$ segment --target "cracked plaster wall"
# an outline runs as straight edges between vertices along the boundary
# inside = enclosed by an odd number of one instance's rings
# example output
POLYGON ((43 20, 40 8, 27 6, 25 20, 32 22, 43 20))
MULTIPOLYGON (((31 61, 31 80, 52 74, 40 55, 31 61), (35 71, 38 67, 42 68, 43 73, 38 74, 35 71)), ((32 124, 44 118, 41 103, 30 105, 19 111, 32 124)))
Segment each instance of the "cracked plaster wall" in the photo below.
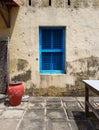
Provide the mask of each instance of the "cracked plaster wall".
POLYGON ((6 35, 10 37, 9 52, 10 50, 10 79, 14 81, 23 81, 25 86, 26 90, 32 94, 40 95, 51 95, 55 96, 56 95, 66 95, 69 93, 83 94, 84 90, 84 85, 82 82, 83 79, 99 79, 99 22, 99 0, 75 0, 71 1, 71 5, 69 7, 67 4, 67 0, 52 0, 52 6, 48 6, 48 0, 32 0, 32 4, 30 7, 28 4, 28 0, 14 0, 20 5, 19 9, 15 8, 12 9, 12 24, 11 28, 7 28, 4 23, 0 15, 0 36, 6 36, 6 35), (66 68, 66 73, 62 75, 40 75, 39 70, 39 26, 62 26, 66 27, 66 44, 65 48, 66 54, 65 64, 66 68), (61 88, 59 90, 54 88, 61 88), (42 87, 44 90, 40 90, 42 87), (47 89, 51 87, 53 89, 47 89), (16 11, 17 10, 17 14, 16 11), (50 94, 49 93, 50 90, 50 94))

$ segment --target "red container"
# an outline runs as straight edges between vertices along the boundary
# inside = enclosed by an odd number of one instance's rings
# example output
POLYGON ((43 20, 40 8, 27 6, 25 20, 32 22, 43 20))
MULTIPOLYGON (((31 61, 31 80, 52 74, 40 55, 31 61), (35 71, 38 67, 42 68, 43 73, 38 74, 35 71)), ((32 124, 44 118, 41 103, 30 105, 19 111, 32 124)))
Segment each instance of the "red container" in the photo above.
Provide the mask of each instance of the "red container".
POLYGON ((21 83, 15 83, 13 84, 9 84, 8 89, 8 93, 9 101, 12 106, 16 106, 20 104, 21 102, 22 97, 24 93, 24 85, 21 83))

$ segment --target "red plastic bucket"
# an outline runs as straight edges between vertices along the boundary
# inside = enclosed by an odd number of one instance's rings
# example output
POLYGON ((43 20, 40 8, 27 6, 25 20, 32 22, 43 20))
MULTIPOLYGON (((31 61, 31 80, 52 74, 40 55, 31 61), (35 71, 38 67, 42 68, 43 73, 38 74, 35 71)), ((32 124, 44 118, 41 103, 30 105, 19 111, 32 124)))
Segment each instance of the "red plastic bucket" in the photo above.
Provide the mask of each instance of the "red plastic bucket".
POLYGON ((15 83, 13 84, 9 84, 8 89, 8 93, 9 101, 12 106, 16 106, 20 104, 21 102, 22 97, 24 93, 24 85, 21 83, 15 83))

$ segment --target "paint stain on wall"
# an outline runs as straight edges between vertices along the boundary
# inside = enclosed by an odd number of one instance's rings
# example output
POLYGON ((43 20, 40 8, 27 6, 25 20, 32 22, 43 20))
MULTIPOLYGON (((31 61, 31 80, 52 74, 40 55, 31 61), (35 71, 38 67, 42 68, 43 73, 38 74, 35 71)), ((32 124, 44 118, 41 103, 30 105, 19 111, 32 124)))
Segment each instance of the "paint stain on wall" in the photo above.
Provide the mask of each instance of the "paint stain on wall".
POLYGON ((18 71, 25 70, 25 69, 28 65, 28 62, 26 60, 22 59, 18 59, 17 64, 17 69, 18 71))
POLYGON ((27 71, 21 74, 19 74, 13 77, 11 80, 14 81, 18 82, 21 81, 25 82, 31 79, 31 70, 27 70, 27 71))

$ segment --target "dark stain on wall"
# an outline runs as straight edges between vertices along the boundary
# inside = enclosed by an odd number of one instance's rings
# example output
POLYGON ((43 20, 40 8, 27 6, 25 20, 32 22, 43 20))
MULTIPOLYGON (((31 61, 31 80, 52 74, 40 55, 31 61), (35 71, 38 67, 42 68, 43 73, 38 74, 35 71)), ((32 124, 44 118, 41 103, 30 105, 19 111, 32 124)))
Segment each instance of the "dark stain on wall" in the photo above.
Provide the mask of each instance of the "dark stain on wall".
MULTIPOLYGON (((25 94, 31 96, 55 96, 53 97, 57 96, 55 97, 59 96, 62 97, 60 96, 64 97, 62 96, 84 96, 85 92, 84 85, 83 85, 82 89, 77 88, 73 88, 75 87, 71 85, 72 86, 68 85, 67 83, 67 87, 63 88, 58 88, 54 86, 51 86, 47 88, 35 88, 37 89, 30 88, 26 88, 25 90, 25 94), (70 88, 71 87, 71 90, 70 88)), ((90 91, 90 95, 94 95, 95 97, 95 94, 90 91)))
POLYGON ((18 59, 17 68, 18 71, 24 70, 28 65, 28 62, 26 60, 22 59, 18 59))
POLYGON ((70 70, 70 74, 76 76, 84 77, 84 75, 86 79, 86 76, 91 77, 95 76, 97 73, 99 69, 99 58, 97 57, 91 56, 91 57, 80 59, 70 62, 65 63, 67 64, 67 70, 70 70), (81 69, 81 71, 79 72, 77 72, 77 68, 81 69), (79 64, 79 66, 76 65, 76 67, 74 67, 75 64, 79 64), (84 69, 85 66, 86 69, 84 69))
POLYGON ((35 88, 31 87, 33 88, 29 87, 31 88, 27 88, 25 89, 25 93, 26 95, 35 96, 65 96, 66 92, 66 88, 58 88, 54 86, 51 86, 47 88, 35 88))
MULTIPOLYGON (((97 78, 99 79, 98 75, 99 73, 99 58, 97 57, 92 56, 90 57, 84 58, 76 60, 71 62, 67 62, 66 64, 67 70, 67 74, 71 74, 69 75, 75 77, 74 85, 66 83, 66 85, 61 87, 62 88, 60 88, 56 86, 47 86, 47 88, 36 88, 34 85, 29 88, 26 88, 26 94, 28 94, 32 96, 84 96, 85 92, 85 84, 81 81, 83 80, 92 78, 90 79, 97 79, 97 78)), ((53 81, 53 75, 49 75, 45 76, 40 76, 41 84, 45 81, 49 84, 49 82, 53 81)), ((91 92, 90 93, 91 95, 95 95, 91 92)))
POLYGON ((88 68, 91 67, 99 67, 99 58, 97 57, 92 57, 94 56, 91 57, 87 59, 88 65, 87 64, 88 68))
POLYGON ((19 74, 13 77, 11 80, 16 82, 20 81, 24 81, 25 82, 31 79, 31 70, 27 70, 27 71, 21 74, 19 74))
MULTIPOLYGON (((85 90, 84 85, 85 84, 81 81, 85 79, 91 79, 89 78, 96 79, 97 79, 99 68, 99 57, 90 56, 92 57, 85 58, 70 62, 67 62, 67 70, 69 69, 71 71, 70 74, 71 76, 75 76, 75 85, 72 85, 66 84, 67 89, 69 94, 72 95, 77 95, 79 96, 84 95, 85 90), (75 67, 81 68, 79 70, 81 71, 77 72, 77 68, 74 67, 74 64, 76 64, 80 65, 75 67), (87 69, 82 68, 84 67, 87 69)), ((99 77, 98 78, 99 80, 99 77)))

